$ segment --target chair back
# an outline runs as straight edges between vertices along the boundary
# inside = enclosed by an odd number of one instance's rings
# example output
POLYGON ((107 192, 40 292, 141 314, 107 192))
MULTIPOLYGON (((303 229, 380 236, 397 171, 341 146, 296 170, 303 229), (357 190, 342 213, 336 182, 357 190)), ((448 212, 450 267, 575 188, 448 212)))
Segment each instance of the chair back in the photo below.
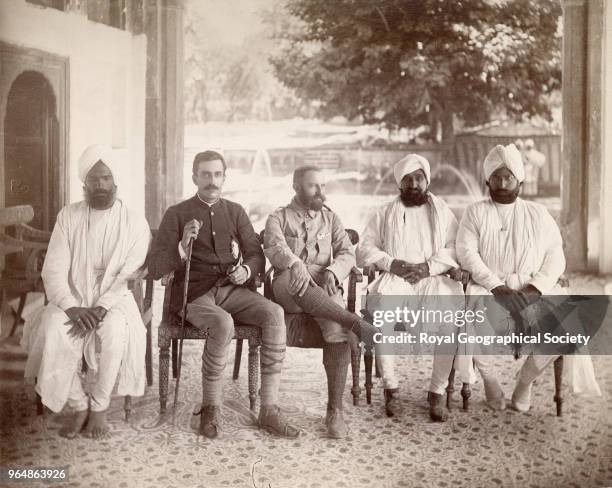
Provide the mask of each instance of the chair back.
POLYGON ((32 206, 28 205, 20 205, 1 209, 0 210, 0 227, 11 226, 18 224, 25 224, 30 222, 34 217, 34 211, 32 206))
POLYGON ((4 270, 11 270, 12 278, 28 281, 35 281, 39 279, 51 234, 47 231, 35 229, 26 224, 34 218, 34 210, 29 204, 0 209, 0 273, 4 275, 4 270), (4 258, 11 255, 8 259, 4 258))

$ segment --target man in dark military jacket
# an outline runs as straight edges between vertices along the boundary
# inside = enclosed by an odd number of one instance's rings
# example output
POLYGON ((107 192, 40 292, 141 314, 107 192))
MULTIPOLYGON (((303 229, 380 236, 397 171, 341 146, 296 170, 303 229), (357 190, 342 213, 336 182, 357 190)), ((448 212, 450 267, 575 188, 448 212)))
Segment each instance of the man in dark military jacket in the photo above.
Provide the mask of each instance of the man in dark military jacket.
POLYGON ((246 213, 240 205, 220 197, 222 186, 225 180, 226 162, 218 152, 206 151, 195 155, 192 178, 198 189, 195 196, 169 208, 165 214, 155 239, 148 265, 150 273, 156 279, 170 272, 175 273, 170 310, 178 314, 181 310, 185 272, 185 260, 190 240, 194 238, 188 291, 187 320, 196 327, 208 331, 209 335, 204 347, 202 371, 203 379, 203 396, 199 433, 211 438, 218 436, 222 398, 222 378, 234 333, 234 319, 260 327, 262 331, 261 364, 261 403, 259 426, 272 433, 288 437, 296 437, 300 432, 290 425, 277 407, 281 367, 285 355, 286 333, 283 309, 249 288, 249 281, 264 271, 265 259, 257 237, 246 213))

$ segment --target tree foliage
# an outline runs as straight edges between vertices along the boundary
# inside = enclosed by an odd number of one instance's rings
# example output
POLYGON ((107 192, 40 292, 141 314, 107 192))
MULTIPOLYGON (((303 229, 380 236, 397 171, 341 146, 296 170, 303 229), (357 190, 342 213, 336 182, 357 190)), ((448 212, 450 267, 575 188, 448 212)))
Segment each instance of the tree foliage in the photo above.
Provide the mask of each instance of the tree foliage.
POLYGON ((291 116, 304 105, 294 94, 277 80, 267 60, 275 42, 270 37, 263 19, 264 14, 270 18, 277 18, 281 10, 276 7, 278 0, 255 0, 236 2, 224 2, 220 0, 188 0, 184 23, 185 117, 187 123, 202 123, 210 121, 234 121, 252 119, 267 120, 291 116))
POLYGON ((453 116, 471 125, 487 121, 493 112, 501 110, 516 118, 534 115, 551 116, 546 96, 560 88, 561 77, 560 60, 561 39, 560 24, 561 7, 557 0, 288 0, 285 9, 296 20, 275 31, 279 46, 271 58, 277 77, 304 99, 316 102, 322 117, 341 115, 351 118, 360 117, 367 123, 382 123, 390 128, 411 127, 426 124, 432 128, 441 127, 443 140, 453 139, 453 116))

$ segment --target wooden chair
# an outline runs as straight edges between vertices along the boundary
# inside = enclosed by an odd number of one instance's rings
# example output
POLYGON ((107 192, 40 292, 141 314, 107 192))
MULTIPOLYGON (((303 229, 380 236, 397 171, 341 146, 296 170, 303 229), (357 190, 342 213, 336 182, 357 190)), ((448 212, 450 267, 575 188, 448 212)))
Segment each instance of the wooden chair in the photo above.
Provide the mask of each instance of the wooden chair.
MULTIPOLYGON (((563 402, 562 387, 562 381, 564 362, 564 358, 562 355, 553 361, 553 368, 555 391, 553 399, 556 405, 556 416, 562 416, 562 406, 563 402)), ((451 410, 451 406, 452 396, 454 392, 454 385, 455 371, 454 366, 449 376, 449 381, 446 390, 447 396, 447 400, 446 402, 448 410, 451 410)), ((468 383, 462 383, 461 394, 463 402, 463 410, 469 410, 469 402, 471 395, 471 385, 468 383)))
MULTIPOLYGON (((159 388, 160 414, 166 414, 167 406, 170 359, 172 359, 172 377, 176 379, 178 368, 178 346, 181 335, 181 321, 178 315, 170 311, 171 296, 174 278, 174 272, 163 276, 161 282, 165 288, 163 306, 162 319, 158 328, 159 366, 159 372, 158 376, 159 388)), ((247 339, 249 346, 248 371, 248 385, 250 410, 255 411, 258 390, 261 337, 261 329, 256 326, 235 322, 234 337, 237 341, 237 356, 240 356, 242 349, 242 341, 247 339)), ((186 321, 182 337, 187 340, 206 340, 209 334, 186 321)), ((261 277, 256 276, 253 281, 252 290, 256 291, 262 284, 261 277)), ((156 229, 152 234, 156 235, 156 229)))
MULTIPOLYGON (((172 355, 172 376, 176 378, 178 367, 178 343, 181 335, 180 318, 177 314, 170 312, 170 307, 172 288, 174 278, 173 273, 162 277, 162 283, 165 287, 162 319, 158 329, 159 365, 159 388, 160 414, 166 413, 167 407, 170 355, 170 350, 172 355)), ((261 329, 256 326, 235 322, 235 334, 234 338, 238 340, 240 345, 236 348, 241 350, 243 340, 247 340, 249 344, 248 375, 248 385, 250 409, 255 411, 259 376, 259 348, 261 344, 261 329)), ((185 340, 206 340, 209 334, 186 321, 183 336, 185 340)), ((254 287, 255 291, 261 284, 260 280, 256 280, 254 287)))
MULTIPOLYGON (((553 399, 556 405, 556 412, 557 416, 562 416, 563 393, 562 395, 563 356, 559 356, 553 363, 553 368, 555 389, 555 393, 553 399)), ((365 384, 367 404, 371 404, 371 390, 373 386, 372 379, 373 348, 366 346, 364 349, 364 361, 366 373, 366 380, 365 384)), ((449 375, 448 385, 446 389, 447 398, 446 403, 448 409, 451 410, 452 400, 452 396, 454 392, 455 368, 453 367, 449 375)), ((471 394, 471 384, 463 382, 460 392, 462 397, 463 409, 468 411, 471 394)), ((368 283, 371 283, 375 278, 377 270, 372 267, 364 267, 364 274, 368 276, 368 283)), ((463 286, 465 292, 471 276, 464 269, 461 278, 463 286)), ((570 285, 569 280, 564 274, 559 278, 558 283, 561 287, 566 288, 570 285)), ((376 376, 380 376, 377 369, 376 376)))
MULTIPOLYGON (((175 379, 177 370, 178 346, 178 340, 180 336, 180 317, 169 312, 173 275, 168 275, 161 280, 165 287, 163 315, 158 332, 158 345, 160 350, 159 369, 159 380, 160 412, 165 414, 167 406, 170 354, 172 358, 172 374, 175 379)), ((255 411, 259 379, 259 348, 261 344, 261 329, 255 326, 235 323, 236 350, 233 371, 233 379, 238 380, 243 346, 243 341, 247 340, 249 345, 248 364, 248 385, 250 409, 255 411)), ((321 348, 324 343, 319 327, 305 327, 294 323, 287 332, 288 347, 321 348)), ((359 349, 351 351, 351 357, 353 376, 352 392, 354 405, 358 405, 361 390, 359 384, 359 375, 361 351, 359 349)), ((362 281, 363 277, 358 268, 353 268, 349 277, 349 283, 347 295, 348 310, 355 312, 356 294, 356 283, 362 281)), ((184 338, 189 339, 204 340, 208 337, 206 333, 186 322, 184 338)), ((268 269, 264 278, 264 297, 272 297, 271 279, 272 269, 268 269)), ((347 229, 352 242, 356 244, 358 240, 358 234, 351 229, 347 229)), ((261 286, 263 280, 255 278, 255 290, 261 286)), ((263 230, 258 237, 263 244, 263 230)))
MULTIPOLYGON (((128 283, 128 287, 132 292, 138 306, 142 320, 146 328, 146 339, 145 366, 147 386, 152 386, 153 382, 152 353, 152 308, 154 281, 150 275, 149 276, 145 269, 142 273, 138 273, 132 277, 128 283)), ((125 420, 129 421, 132 409, 131 396, 126 395, 124 401, 125 420)))
POLYGON ((46 231, 35 229, 27 225, 34 217, 34 209, 29 205, 21 205, 0 210, 0 267, 4 256, 11 256, 11 260, 4 269, 0 268, 0 314, 6 301, 7 291, 19 294, 19 303, 16 315, 9 336, 13 336, 22 319, 22 315, 26 302, 27 294, 36 291, 44 292, 40 275, 51 233, 46 231))
MULTIPOLYGON (((554 386, 555 392, 553 397, 556 407, 556 416, 562 416, 563 395, 562 388, 562 380, 564 364, 564 358, 562 355, 554 360, 553 364, 554 386)), ((463 401, 463 409, 468 411, 469 405, 469 400, 471 396, 471 385, 468 383, 462 383, 461 394, 463 401)), ((454 385, 455 369, 453 368, 449 376, 449 382, 446 390, 447 394, 447 408, 451 410, 451 401, 454 390, 454 385)), ((569 279, 563 274, 558 281, 558 285, 564 288, 570 287, 569 279)))
MULTIPOLYGON (((373 387, 372 374, 372 368, 374 361, 374 347, 366 345, 364 348, 364 360, 366 379, 365 383, 366 395, 366 400, 369 405, 371 402, 371 392, 373 387)), ((365 266, 362 273, 368 277, 368 284, 372 283, 376 277, 376 268, 372 266, 365 266)), ((453 392, 453 385, 455 372, 454 367, 449 374, 449 385, 447 388, 447 407, 450 403, 450 398, 453 392)), ((461 278, 456 280, 461 282, 465 291, 471 275, 465 270, 461 270, 461 278)), ((471 392, 469 383, 464 383, 461 392, 464 399, 465 406, 466 396, 469 398, 471 392)), ((380 377, 377 363, 376 365, 376 376, 380 377)), ((395 329, 399 330, 397 325, 395 329)))
MULTIPOLYGON (((287 347, 310 348, 323 348, 325 343, 319 326, 314 320, 306 314, 294 314, 298 316, 289 323, 287 329, 287 347)), ((361 349, 356 340, 351 342, 351 359, 352 381, 351 393, 353 398, 353 405, 358 407, 361 393, 360 382, 361 349)), ((363 281, 363 274, 354 266, 348 277, 347 296, 347 310, 354 313, 356 308, 356 284, 363 281)), ((274 296, 272 286, 272 277, 273 269, 269 268, 266 273, 264 283, 264 296, 274 302, 274 296)), ((236 380, 239 376, 242 348, 242 340, 238 339, 237 343, 233 374, 233 379, 236 380)), ((354 229, 346 229, 352 244, 357 246, 359 235, 354 229)), ((260 242, 263 243, 264 231, 260 232, 260 242)))

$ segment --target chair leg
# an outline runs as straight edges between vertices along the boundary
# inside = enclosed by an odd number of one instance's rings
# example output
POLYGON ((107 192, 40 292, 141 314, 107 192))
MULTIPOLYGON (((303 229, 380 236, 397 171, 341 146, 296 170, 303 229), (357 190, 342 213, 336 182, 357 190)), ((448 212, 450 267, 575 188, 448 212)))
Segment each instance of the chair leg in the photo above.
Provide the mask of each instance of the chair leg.
POLYGON ((171 342, 172 365, 172 375, 173 379, 176 379, 178 372, 177 374, 178 366, 178 340, 176 339, 172 339, 171 342))
POLYGON ((152 354, 152 340, 151 321, 146 326, 147 331, 146 340, 145 364, 146 368, 146 374, 147 386, 152 386, 153 382, 152 354))
POLYGON ((446 390, 446 405, 448 410, 451 410, 451 404, 452 396, 454 392, 455 369, 456 368, 452 367, 448 379, 448 384, 446 390))
POLYGON ((233 380, 237 380, 239 376, 241 360, 243 343, 243 339, 237 339, 236 342, 236 349, 234 361, 233 378, 233 380))
POLYGON ((1 326, 2 322, 2 317, 4 308, 4 304, 6 300, 6 291, 4 287, 0 289, 0 335, 3 331, 1 326))
POLYGON ((563 403, 562 390, 562 380, 564 363, 563 356, 559 356, 553 363, 554 373, 555 391, 554 400, 556 404, 556 410, 557 416, 562 417, 562 407, 563 403))
POLYGON ((358 406, 359 405, 361 390, 359 383, 360 370, 361 354, 361 347, 357 344, 355 348, 351 348, 351 359, 352 381, 352 386, 351 391, 353 398, 353 406, 358 406))
POLYGON ((257 340, 253 339, 249 339, 248 378, 248 385, 250 405, 250 410, 255 411, 257 396, 259 376, 260 362, 259 344, 257 340))
POLYGON ((21 317, 25 306, 27 295, 27 293, 22 293, 20 297, 18 308, 16 315, 9 337, 12 337, 16 331, 18 326, 19 325, 21 321, 21 317))
POLYGON ((367 404, 371 404, 371 394, 373 385, 372 380, 372 374, 373 356, 374 352, 372 347, 366 345, 364 348, 364 356, 365 374, 366 378, 365 380, 366 400, 367 404))
POLYGON ((130 395, 126 395, 124 399, 124 403, 125 421, 129 422, 131 414, 132 408, 132 404, 131 397, 130 395))
POLYGON ((463 409, 468 411, 469 407, 469 400, 471 396, 471 388, 469 383, 463 383, 462 385, 461 394, 463 401, 463 409))
POLYGON ((377 378, 381 378, 382 376, 382 374, 379 363, 377 360, 374 365, 375 369, 375 377, 377 378))
POLYGON ((158 377, 159 387, 160 413, 165 415, 166 411, 168 392, 169 371, 170 340, 160 342, 159 349, 159 379, 158 377))

